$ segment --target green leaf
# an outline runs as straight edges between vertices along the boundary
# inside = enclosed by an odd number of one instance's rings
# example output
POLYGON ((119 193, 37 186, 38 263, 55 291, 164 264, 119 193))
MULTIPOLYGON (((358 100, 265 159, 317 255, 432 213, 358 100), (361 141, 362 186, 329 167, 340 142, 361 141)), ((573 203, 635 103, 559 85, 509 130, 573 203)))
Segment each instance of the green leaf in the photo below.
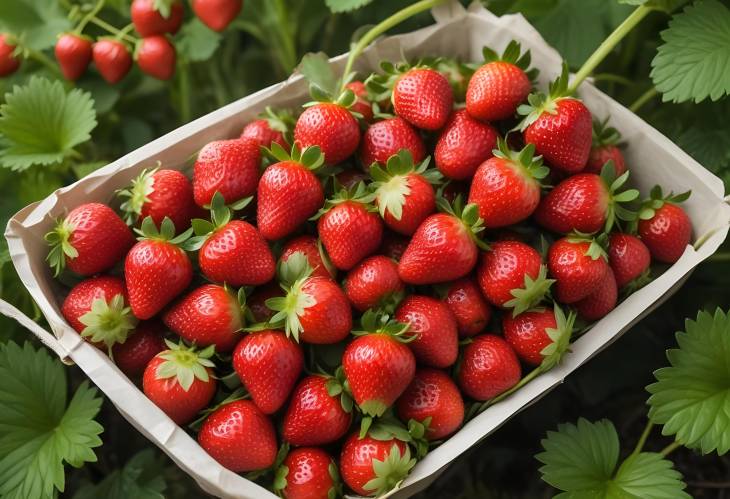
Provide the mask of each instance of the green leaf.
POLYGON ((663 435, 674 435, 676 440, 686 446, 700 449, 703 454, 715 451, 722 456, 730 450, 730 373, 730 317, 718 308, 713 315, 705 311, 699 312, 696 320, 687 320, 685 326, 686 332, 679 332, 675 335, 680 348, 667 351, 670 367, 661 368, 654 373, 657 381, 646 388, 652 395, 648 401, 650 407, 649 416, 653 422, 664 425, 662 431, 663 435))
POLYGON ((2 13, 0 17, 0 31, 10 32, 21 40, 23 45, 35 50, 41 51, 54 46, 56 42, 58 34, 70 30, 72 26, 60 2, 50 2, 46 0, 13 0, 2 2, 2 13))
POLYGON ((688 499, 692 497, 683 490, 686 485, 682 480, 682 474, 673 468, 673 463, 658 453, 643 452, 628 457, 620 466, 613 480, 608 486, 606 497, 619 499, 628 497, 646 499, 688 499))
POLYGON ((321 52, 305 54, 299 67, 299 71, 303 74, 308 81, 319 90, 323 91, 333 98, 337 92, 337 78, 329 64, 327 55, 321 52))
POLYGON ((328 8, 334 13, 340 13, 355 10, 370 4, 373 0, 324 0, 328 8))
POLYGON ((52 82, 47 79, 33 76, 27 85, 14 87, 13 91, 5 96, 6 103, 0 106, 0 134, 4 135, 4 143, 0 153, 0 165, 17 170, 22 170, 34 165, 47 165, 61 162, 68 156, 75 153, 74 147, 91 139, 90 134, 97 124, 93 101, 89 93, 76 89, 66 93, 61 82, 52 82))
POLYGON ((618 3, 623 4, 636 6, 643 5, 652 9, 663 11, 669 13, 688 2, 690 0, 618 0, 618 3))
POLYGON ((210 58, 215 52, 219 46, 222 38, 221 34, 210 29, 201 22, 197 17, 193 17, 189 22, 185 23, 178 34, 175 46, 181 58, 186 59, 192 62, 204 61, 210 58))
POLYGON ((95 499, 99 498, 112 499, 125 499, 129 498, 142 499, 163 499, 166 483, 162 475, 164 471, 164 459, 151 449, 145 449, 132 457, 121 469, 117 469, 110 473, 100 482, 96 484, 87 484, 83 486, 74 494, 73 499, 95 499))
POLYGON ((99 434, 104 430, 93 418, 98 414, 102 401, 97 395, 97 390, 84 381, 77 389, 71 401, 67 404, 67 380, 63 365, 56 359, 52 359, 45 349, 36 350, 27 342, 23 347, 11 342, 0 347, 0 409, 0 495, 4 498, 54 497, 54 490, 63 491, 65 487, 64 462, 78 468, 86 462, 95 462, 97 457, 92 449, 101 445, 99 434))
POLYGON ((692 100, 697 103, 708 98, 715 101, 730 93, 730 10, 716 0, 705 0, 689 7, 669 21, 669 28, 661 33, 664 44, 658 48, 658 52, 652 61, 651 77, 658 91, 663 94, 663 101, 682 102, 692 100))

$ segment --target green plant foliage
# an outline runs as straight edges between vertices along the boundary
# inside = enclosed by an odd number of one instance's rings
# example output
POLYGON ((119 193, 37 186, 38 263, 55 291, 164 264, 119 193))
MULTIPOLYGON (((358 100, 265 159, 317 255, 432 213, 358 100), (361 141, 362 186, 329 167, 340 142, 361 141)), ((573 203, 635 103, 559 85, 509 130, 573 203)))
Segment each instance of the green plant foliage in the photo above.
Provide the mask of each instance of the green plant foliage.
POLYGON ((371 0, 325 0, 325 2, 332 12, 339 13, 354 10, 362 7, 367 5, 373 1, 371 0))
POLYGON ((2 12, 0 16, 0 31, 6 31, 12 33, 20 39, 23 45, 36 50, 43 50, 54 46, 57 39, 56 35, 70 29, 71 24, 59 2, 50 2, 46 0, 14 0, 2 2, 2 12))
POLYGON ((219 47, 222 37, 220 34, 208 28, 196 17, 185 23, 181 29, 177 41, 176 46, 179 56, 193 62, 205 61, 211 57, 219 47))
POLYGON ((127 461, 122 468, 113 471, 97 484, 87 484, 83 486, 74 494, 73 499, 96 499, 100 498, 111 499, 164 499, 167 486, 166 481, 163 475, 164 469, 164 460, 152 449, 147 449, 139 452, 127 461))

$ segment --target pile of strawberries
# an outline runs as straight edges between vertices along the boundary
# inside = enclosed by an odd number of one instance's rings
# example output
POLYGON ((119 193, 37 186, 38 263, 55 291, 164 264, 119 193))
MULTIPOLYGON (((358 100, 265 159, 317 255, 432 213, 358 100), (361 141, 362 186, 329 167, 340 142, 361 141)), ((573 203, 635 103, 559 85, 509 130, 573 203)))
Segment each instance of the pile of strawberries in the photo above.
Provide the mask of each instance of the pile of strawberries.
POLYGON ((240 138, 210 142, 199 151, 191 177, 160 166, 142 173, 120 196, 122 217, 106 204, 88 203, 73 209, 46 238, 53 245, 48 259, 59 274, 65 269, 82 278, 66 295, 62 310, 71 327, 110 356, 174 422, 191 428, 203 449, 230 471, 251 473, 286 498, 326 498, 343 493, 339 478, 355 494, 378 495, 396 486, 429 449, 458 430, 464 421, 557 364, 573 338, 612 310, 619 299, 649 281, 650 263, 671 264, 681 256, 691 237, 691 222, 679 204, 688 194, 665 196, 658 187, 641 203, 638 190, 625 188, 629 173, 619 148, 617 131, 593 120, 584 103, 567 93, 567 69, 545 94, 533 92, 529 59, 513 41, 501 57, 486 48, 485 61, 472 67, 443 59, 415 65, 384 63, 382 72, 336 89, 312 83, 312 95, 324 100, 308 103, 298 116, 271 110, 245 127, 240 138))

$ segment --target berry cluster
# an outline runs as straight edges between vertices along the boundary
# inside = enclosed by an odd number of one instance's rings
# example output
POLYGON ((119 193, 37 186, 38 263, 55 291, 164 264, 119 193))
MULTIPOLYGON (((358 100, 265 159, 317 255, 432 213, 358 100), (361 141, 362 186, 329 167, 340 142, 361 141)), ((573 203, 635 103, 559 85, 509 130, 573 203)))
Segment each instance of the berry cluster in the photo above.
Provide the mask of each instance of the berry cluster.
POLYGON ((375 496, 395 487, 429 448, 456 432, 467 419, 559 362, 572 337, 613 310, 620 298, 648 281, 651 261, 669 265, 681 256, 691 237, 691 222, 678 203, 687 197, 654 191, 641 203, 638 190, 625 188, 629 173, 618 145, 619 134, 604 123, 595 123, 582 101, 568 94, 566 69, 545 94, 534 91, 528 56, 513 42, 501 57, 486 48, 484 62, 472 66, 441 59, 416 65, 383 63, 383 71, 360 82, 346 79, 339 96, 313 83, 314 98, 298 115, 270 110, 246 126, 239 138, 210 142, 198 152, 191 178, 161 166, 144 172, 120 193, 122 218, 106 204, 90 203, 74 208, 48 235, 51 266, 84 277, 67 294, 61 310, 71 326, 89 341, 106 350, 123 372, 140 381, 145 394, 179 425, 190 424, 201 446, 222 465, 235 472, 254 472, 286 498, 327 497, 341 493, 340 478, 353 493, 375 496))

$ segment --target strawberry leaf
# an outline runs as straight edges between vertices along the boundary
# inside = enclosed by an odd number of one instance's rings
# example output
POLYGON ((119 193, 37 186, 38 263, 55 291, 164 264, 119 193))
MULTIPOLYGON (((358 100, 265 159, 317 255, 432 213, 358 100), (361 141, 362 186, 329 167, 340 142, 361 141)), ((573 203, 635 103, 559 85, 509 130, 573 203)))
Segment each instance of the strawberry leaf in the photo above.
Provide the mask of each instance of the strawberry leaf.
POLYGON ((335 97, 338 92, 338 80, 329 64, 328 56, 322 52, 305 54, 298 69, 310 83, 313 96, 316 100, 329 100, 335 97))
POLYGON ((104 477, 102 481, 96 484, 84 484, 73 497, 73 499, 94 499, 102 497, 109 499, 125 499, 133 497, 139 499, 163 499, 167 485, 163 475, 165 460, 152 449, 145 449, 136 454, 126 462, 122 468, 113 471, 104 477))
POLYGON ((367 5, 373 1, 371 0, 325 0, 327 7, 334 13, 339 13, 346 12, 358 9, 367 5))
POLYGON ((218 48, 222 38, 221 34, 212 30, 203 24, 197 17, 193 17, 190 21, 185 23, 182 27, 175 43, 176 48, 180 58, 192 62, 206 61, 211 58, 218 48))

